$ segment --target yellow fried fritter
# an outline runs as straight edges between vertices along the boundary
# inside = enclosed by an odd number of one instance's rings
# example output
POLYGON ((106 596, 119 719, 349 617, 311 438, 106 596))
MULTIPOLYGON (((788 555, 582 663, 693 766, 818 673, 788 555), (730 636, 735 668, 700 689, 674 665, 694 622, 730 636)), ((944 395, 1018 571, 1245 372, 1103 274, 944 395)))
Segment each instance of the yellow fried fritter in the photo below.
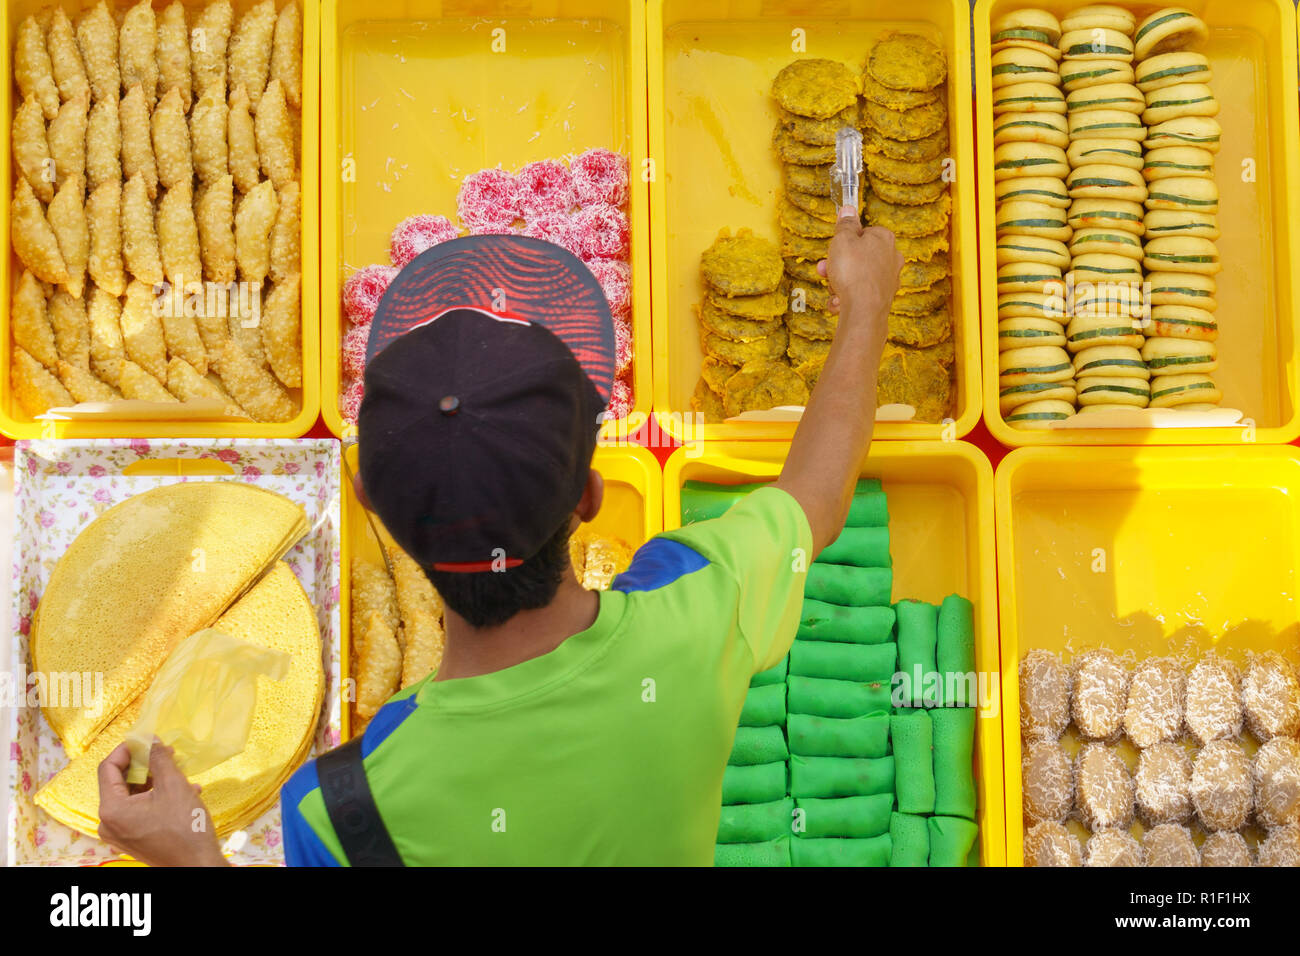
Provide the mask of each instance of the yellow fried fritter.
POLYGON ((939 159, 918 161, 898 160, 892 159, 881 153, 866 153, 864 158, 871 177, 899 184, 916 185, 926 184, 940 179, 943 171, 943 162, 939 159))
POLYGON ((802 312, 791 312, 786 314, 786 323, 790 333, 807 339, 822 340, 829 340, 833 338, 838 322, 838 316, 827 312, 808 309, 802 312))
POLYGON ((941 180, 919 185, 906 185, 878 179, 874 176, 868 176, 873 193, 883 201, 897 205, 922 205, 934 202, 943 196, 946 190, 946 184, 941 180))
POLYGON ((724 396, 724 406, 728 415, 736 415, 748 410, 765 410, 780 406, 801 406, 806 404, 809 396, 806 384, 786 362, 757 359, 747 363, 727 381, 724 396))
POLYGON ((888 341, 916 347, 929 347, 949 339, 953 331, 952 318, 947 308, 942 308, 933 312, 920 315, 909 315, 891 312, 888 319, 888 341))
POLYGON ((895 245, 898 252, 909 262, 923 262, 928 261, 941 252, 946 252, 949 248, 946 226, 935 232, 915 237, 906 237, 896 236, 895 245))
POLYGON ((705 301, 723 312, 750 319, 764 319, 783 314, 788 306, 788 293, 784 285, 773 292, 761 295, 731 297, 709 294, 705 301))
POLYGON ((727 380, 739 370, 739 366, 721 360, 713 356, 706 355, 702 363, 701 377, 710 389, 720 396, 727 380))
POLYGON ((813 58, 794 61, 782 69, 773 80, 772 93, 782 107, 789 112, 802 116, 820 119, 829 118, 854 105, 860 90, 859 79, 843 64, 832 60, 813 58))
POLYGON ((810 284, 828 285, 827 279, 818 273, 816 261, 810 261, 802 258, 788 257, 783 260, 787 276, 795 280, 810 284))
POLYGON ((838 218, 838 211, 839 205, 836 197, 806 193, 792 189, 786 189, 785 198, 795 207, 822 220, 833 222, 838 218))
POLYGON ((902 141, 915 141, 934 135, 947 124, 947 106, 940 99, 932 103, 902 112, 895 111, 870 101, 866 101, 863 112, 870 126, 886 138, 902 141))
POLYGON ((787 257, 793 256, 813 262, 826 258, 828 253, 829 239, 823 238, 809 238, 786 231, 782 231, 781 255, 787 257))
POLYGON ((759 295, 773 292, 779 287, 783 271, 779 252, 773 244, 742 229, 733 238, 724 231, 701 256, 701 273, 708 285, 726 296, 759 295))
POLYGON ((800 282, 796 282, 791 285, 789 304, 789 311, 793 312, 810 311, 825 311, 829 308, 830 293, 827 285, 800 282))
POLYGON ((780 126, 784 129, 797 141, 814 146, 835 146, 837 132, 845 126, 857 127, 859 120, 859 111, 856 103, 828 119, 817 119, 801 116, 782 110, 780 116, 780 126))
POLYGON ((951 207, 950 197, 945 195, 935 202, 927 204, 910 206, 887 203, 874 195, 867 198, 865 209, 866 221, 871 225, 882 226, 891 230, 896 236, 911 237, 925 236, 945 228, 947 224, 951 207))
POLYGON ((898 90, 887 87, 880 83, 868 72, 863 76, 863 95, 867 99, 893 110, 902 111, 926 105, 939 99, 944 90, 941 85, 925 91, 898 90))
POLYGON ((933 283, 927 290, 902 292, 895 296, 890 311, 901 314, 917 316, 931 312, 943 306, 951 295, 951 279, 945 278, 933 283))
POLYGON ((927 261, 907 261, 900 273, 900 291, 908 291, 930 289, 935 283, 951 275, 951 264, 949 254, 937 253, 927 261))
POLYGON ((879 40, 872 48, 866 71, 883 86, 895 90, 922 91, 933 89, 945 80, 947 73, 946 58, 943 51, 931 41, 917 34, 903 33, 892 33, 879 40))
POLYGON ((879 371, 877 389, 877 405, 896 403, 910 405, 916 410, 915 421, 938 423, 950 414, 952 386, 950 369, 953 351, 951 341, 926 349, 915 349, 890 343, 886 345, 879 371))
POLYGON ((832 192, 838 192, 837 185, 832 178, 833 172, 833 163, 817 166, 808 166, 787 163, 782 165, 783 179, 787 190, 819 196, 832 196, 832 192))
POLYGON ((778 219, 783 231, 808 238, 827 239, 834 235, 836 227, 834 219, 828 221, 813 215, 795 206, 787 200, 782 200, 779 206, 778 219))
POLYGON ((699 316, 702 328, 709 333, 737 342, 753 342, 767 338, 781 326, 780 316, 746 318, 726 312, 719 308, 708 298, 701 304, 699 316))
POLYGON ((796 165, 813 166, 821 166, 835 161, 835 147, 810 145, 796 139, 778 123, 773 132, 773 145, 778 155, 783 162, 796 165))
POLYGON ((864 131, 864 153, 878 153, 890 159, 913 162, 922 162, 946 156, 950 144, 947 126, 945 123, 939 130, 928 136, 913 140, 904 141, 887 137, 869 126, 864 131))
POLYGON ((729 364, 740 366, 755 358, 774 359, 781 357, 788 346, 788 334, 784 326, 780 326, 765 338, 748 342, 738 342, 704 330, 702 337, 702 345, 705 352, 729 364))
POLYGON ((704 415, 706 423, 713 424, 724 422, 726 413, 722 397, 711 389, 702 377, 697 383, 691 401, 691 406, 693 410, 704 415))

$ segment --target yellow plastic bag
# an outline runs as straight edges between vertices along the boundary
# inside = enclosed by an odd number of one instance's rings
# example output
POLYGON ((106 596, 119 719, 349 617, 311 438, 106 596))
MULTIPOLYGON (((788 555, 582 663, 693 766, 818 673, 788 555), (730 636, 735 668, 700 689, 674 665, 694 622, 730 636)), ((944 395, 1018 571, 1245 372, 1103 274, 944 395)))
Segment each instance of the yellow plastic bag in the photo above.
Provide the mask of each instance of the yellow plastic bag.
POLYGON ((280 681, 288 671, 292 655, 239 640, 215 629, 205 629, 182 641, 165 661, 144 697, 141 714, 125 738, 132 757, 126 781, 135 785, 147 781, 150 750, 155 737, 174 748, 174 757, 180 770, 190 778, 240 753, 247 744, 256 700, 258 674, 280 681))

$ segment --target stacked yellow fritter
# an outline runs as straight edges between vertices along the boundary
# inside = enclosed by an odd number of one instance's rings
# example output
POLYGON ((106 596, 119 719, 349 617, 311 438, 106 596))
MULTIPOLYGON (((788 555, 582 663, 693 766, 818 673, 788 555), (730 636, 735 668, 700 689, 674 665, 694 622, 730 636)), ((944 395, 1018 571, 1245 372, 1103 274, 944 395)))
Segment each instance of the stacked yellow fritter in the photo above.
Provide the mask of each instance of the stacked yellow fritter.
POLYGON ((864 159, 871 193, 865 204, 865 223, 891 229, 906 261, 889 318, 889 345, 882 361, 878 385, 878 404, 901 403, 915 407, 917 421, 938 422, 951 414, 953 401, 952 372, 956 353, 952 344, 951 283, 948 231, 951 204, 943 163, 949 147, 945 54, 936 44, 917 34, 891 33, 877 42, 870 53, 863 81, 864 159))
POLYGON ((704 358, 701 378, 692 397, 692 407, 712 424, 750 410, 764 410, 781 405, 805 405, 810 388, 793 368, 787 354, 791 336, 784 319, 790 299, 780 254, 773 244, 742 229, 733 237, 725 230, 701 256, 701 273, 707 291, 698 309, 704 358))

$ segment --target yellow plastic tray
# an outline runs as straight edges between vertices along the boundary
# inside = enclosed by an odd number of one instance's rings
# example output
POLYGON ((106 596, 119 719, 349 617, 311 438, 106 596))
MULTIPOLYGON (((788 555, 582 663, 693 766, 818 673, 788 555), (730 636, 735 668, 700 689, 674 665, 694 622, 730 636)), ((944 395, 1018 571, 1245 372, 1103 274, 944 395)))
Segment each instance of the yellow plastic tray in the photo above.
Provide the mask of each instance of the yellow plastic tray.
MULTIPOLYGON (((49 6, 49 0, 8 0, 0 28, 0 69, 5 79, 0 85, 0 115, 5 137, 0 149, 0 180, 7 192, 0 206, 0 233, 5 248, 0 260, 0 397, 0 432, 12 438, 189 437, 283 438, 303 436, 316 422, 320 406, 319 206, 320 140, 319 117, 319 6, 316 0, 298 0, 303 11, 303 101, 301 113, 301 247, 302 269, 301 298, 303 374, 300 414, 288 422, 270 423, 157 420, 36 421, 22 410, 12 393, 9 380, 12 342, 9 329, 9 308, 13 282, 22 266, 10 246, 9 208, 13 182, 11 127, 17 93, 12 80, 12 45, 17 25, 27 16, 49 6)), ((89 0, 61 0, 65 11, 74 19, 93 3, 89 0)), ((237 19, 258 0, 231 0, 237 19)), ((130 5, 124 0, 110 0, 109 7, 118 15, 130 5)), ((202 8, 207 0, 181 0, 189 12, 202 8)), ((169 5, 163 0, 153 0, 156 12, 169 5)))
MULTIPOLYGON (((1223 271, 1218 275, 1219 367, 1213 376, 1223 393, 1222 406, 1241 410, 1253 427, 1211 428, 1021 430, 1007 425, 998 409, 997 318, 990 54, 990 20, 1023 5, 1046 8, 1059 16, 1082 3, 1008 0, 978 0, 974 12, 974 35, 979 197, 980 279, 984 359, 984 415, 991 434, 1006 445, 1286 443, 1300 436, 1300 383, 1297 379, 1300 308, 1292 275, 1297 225, 1300 220, 1300 133, 1298 129, 1296 15, 1292 0, 1178 0, 1206 21, 1211 35, 1202 48, 1214 72, 1212 86, 1221 108, 1217 119, 1223 128, 1222 149, 1216 158, 1223 271), (1253 161, 1255 182, 1243 181, 1246 161, 1253 161)), ((1159 4, 1119 3, 1143 17, 1159 4)))
MULTIPOLYGON (((960 594, 975 602, 976 663, 980 674, 997 675, 998 647, 993 535, 992 468, 980 450, 964 442, 875 442, 862 469, 863 476, 881 477, 888 498, 895 599, 912 598, 938 603, 951 592, 960 594)), ((680 527, 680 490, 689 479, 720 483, 741 483, 778 477, 788 446, 778 441, 711 442, 695 458, 680 448, 667 460, 664 476, 664 527, 680 527)), ((995 705, 978 722, 976 746, 981 859, 984 866, 1004 866, 1003 753, 999 715, 995 705)))
POLYGON ((575 154, 591 147, 607 147, 631 156, 630 218, 634 345, 634 411, 623 425, 609 424, 605 429, 633 431, 646 418, 651 402, 650 253, 646 186, 640 177, 646 150, 644 16, 637 0, 322 0, 322 167, 329 172, 322 184, 322 415, 334 434, 351 438, 356 428, 344 425, 339 411, 342 284, 353 267, 389 263, 390 232, 403 218, 422 213, 455 216, 460 179, 480 169, 499 165, 512 170, 532 161, 575 154))
POLYGON ((1036 647, 1069 654, 1104 645, 1119 654, 1193 656, 1212 649, 1241 663, 1246 653, 1276 650, 1300 663, 1300 632, 1295 609, 1300 580, 1300 504, 1292 490, 1300 485, 1300 449, 1287 446, 1228 447, 1204 446, 1193 448, 1042 448, 1013 450, 996 472, 998 579, 1000 598, 1008 864, 1023 863, 1023 823, 1020 760, 1018 662, 1026 651, 1036 647))
POLYGON ((780 165, 770 142, 778 111, 770 95, 771 80, 782 67, 800 56, 831 58, 862 69, 872 44, 887 30, 906 30, 924 34, 939 43, 947 53, 951 149, 956 162, 951 229, 955 339, 957 354, 956 418, 951 424, 881 423, 876 437, 889 439, 956 438, 969 432, 979 417, 978 299, 972 126, 968 92, 970 85, 969 17, 966 0, 915 0, 905 12, 884 0, 811 3, 792 0, 649 0, 647 7, 650 146, 657 173, 650 187, 654 268, 654 406, 665 432, 709 439, 791 439, 793 422, 743 422, 693 427, 690 400, 700 374, 702 356, 698 323, 692 309, 703 297, 698 258, 722 229, 750 228, 758 235, 778 241, 777 200, 780 194, 780 165), (792 51, 798 30, 806 39, 806 54, 792 51))
MULTIPOLYGON (((597 532, 617 537, 636 548, 663 529, 662 494, 662 474, 657 461, 646 449, 638 446, 623 446, 614 448, 598 448, 592 466, 603 475, 605 486, 604 504, 591 525, 597 532)), ((340 615, 342 635, 342 677, 345 686, 351 686, 350 663, 352 645, 350 599, 351 559, 355 557, 378 564, 384 563, 379 544, 345 470, 341 558, 340 615)), ((344 449, 345 462, 355 476, 359 472, 358 447, 354 444, 344 449)), ((351 738, 350 703, 343 707, 343 740, 351 738)), ((371 515, 387 546, 392 543, 377 516, 371 515)))

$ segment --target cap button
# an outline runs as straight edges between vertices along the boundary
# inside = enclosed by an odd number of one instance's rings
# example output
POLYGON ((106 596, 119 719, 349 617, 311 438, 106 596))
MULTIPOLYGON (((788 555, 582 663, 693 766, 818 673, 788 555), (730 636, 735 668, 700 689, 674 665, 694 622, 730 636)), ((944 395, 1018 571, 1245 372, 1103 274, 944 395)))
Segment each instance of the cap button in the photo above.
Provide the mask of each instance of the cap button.
POLYGON ((449 416, 455 415, 459 411, 460 403, 458 397, 449 395, 440 399, 439 404, 439 409, 444 415, 449 416))

